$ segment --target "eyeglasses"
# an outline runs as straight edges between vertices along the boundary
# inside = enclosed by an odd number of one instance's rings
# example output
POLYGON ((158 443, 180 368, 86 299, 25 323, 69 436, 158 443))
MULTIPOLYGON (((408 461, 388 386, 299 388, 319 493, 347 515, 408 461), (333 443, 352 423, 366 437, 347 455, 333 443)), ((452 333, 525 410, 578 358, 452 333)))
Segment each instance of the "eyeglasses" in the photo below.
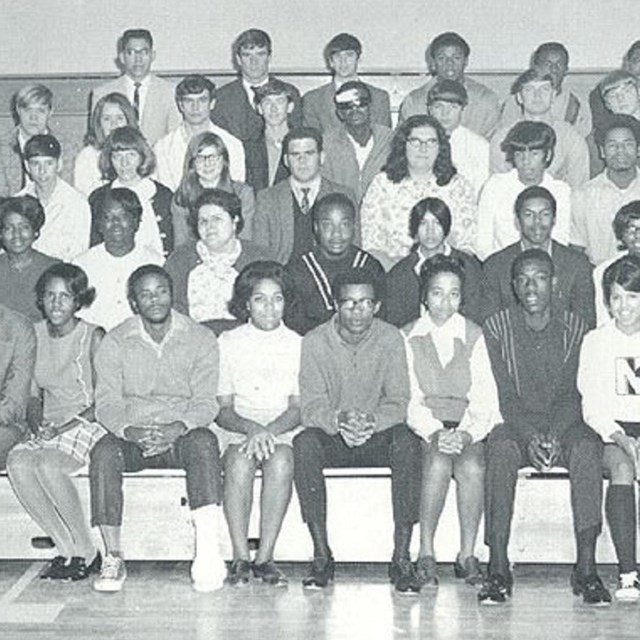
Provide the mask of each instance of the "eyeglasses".
POLYGON ((439 142, 437 138, 432 138, 425 140, 419 139, 421 138, 412 137, 407 139, 407 144, 414 149, 419 150, 427 150, 432 149, 439 146, 439 142))
POLYGON ((206 154, 208 155, 200 154, 195 155, 195 163, 201 166, 208 164, 215 164, 221 156, 220 154, 206 154))
POLYGON ((361 311, 371 311, 375 307, 376 301, 371 298, 364 298, 356 300, 349 298, 347 299, 342 299, 338 301, 339 306, 344 310, 351 311, 355 310, 356 308, 361 311))

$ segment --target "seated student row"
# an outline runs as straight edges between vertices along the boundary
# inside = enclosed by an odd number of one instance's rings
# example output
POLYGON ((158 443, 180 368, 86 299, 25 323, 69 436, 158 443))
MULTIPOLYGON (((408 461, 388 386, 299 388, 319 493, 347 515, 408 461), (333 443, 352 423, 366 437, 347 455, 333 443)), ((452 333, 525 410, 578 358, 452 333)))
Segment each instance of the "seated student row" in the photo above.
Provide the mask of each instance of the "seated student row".
MULTIPOLYGON (((302 421, 306 428, 296 441, 294 474, 303 512, 314 543, 314 559, 305 587, 324 587, 333 576, 333 561, 327 539, 322 474, 322 465, 392 465, 396 547, 389 574, 399 593, 417 592, 422 584, 438 584, 432 538, 451 474, 460 482, 461 551, 455 572, 474 585, 483 578, 472 552, 482 507, 483 455, 478 445, 494 424, 519 416, 517 425, 498 427, 490 433, 489 448, 522 430, 528 458, 535 466, 562 462, 563 447, 568 446, 570 478, 576 473, 578 565, 573 577, 574 591, 592 604, 610 601, 595 572, 594 551, 599 524, 600 449, 578 449, 575 469, 570 441, 552 423, 550 435, 539 431, 544 390, 529 390, 540 398, 525 403, 536 417, 525 430, 520 396, 507 388, 525 384, 524 354, 521 313, 526 325, 565 313, 564 357, 547 339, 544 347, 562 359, 553 388, 560 405, 544 419, 559 419, 561 409, 565 428, 575 429, 575 366, 585 323, 575 314, 550 307, 554 265, 546 252, 529 248, 511 265, 517 304, 492 316, 485 326, 491 364, 478 326, 457 314, 463 292, 464 268, 458 258, 435 256, 420 269, 426 316, 406 328, 408 368, 395 329, 373 318, 379 306, 378 280, 362 269, 343 272, 334 278, 335 317, 311 333, 303 343, 301 372, 302 413, 296 399, 300 339, 281 323, 289 293, 286 274, 276 262, 255 262, 244 269, 235 284, 230 308, 249 323, 222 335, 218 425, 241 435, 225 456, 225 507, 235 551, 228 582, 247 582, 250 572, 273 585, 287 582, 270 558, 291 492, 291 453, 277 447, 279 434, 288 433, 302 421), (248 563, 247 532, 252 478, 258 462, 265 464, 263 507, 264 558, 254 567, 248 563), (416 448, 402 423, 409 389, 408 422, 433 448, 425 447, 421 515, 421 551, 415 572, 407 556, 418 501, 416 448), (367 361, 357 381, 331 338, 334 332, 367 361), (581 540, 580 508, 591 514, 581 540), (325 423, 336 401, 336 424, 325 423), (478 443, 472 456, 461 455, 472 442, 478 443), (267 419, 259 407, 275 403, 267 419), (385 433, 390 439, 384 446, 374 438, 385 433), (490 366, 497 377, 500 409, 490 366), (504 360, 506 344, 517 350, 504 360), (348 395, 357 403, 345 410, 348 395)), ((100 561, 78 516, 79 504, 67 474, 86 462, 90 449, 103 432, 93 418, 91 362, 103 332, 75 318, 76 310, 90 303, 94 294, 83 271, 73 265, 55 264, 37 281, 38 300, 47 320, 37 324, 36 380, 45 397, 31 401, 27 416, 38 437, 17 446, 10 455, 8 469, 24 506, 69 556, 56 557, 44 575, 53 579, 81 579, 100 569, 100 561)), ((140 398, 149 352, 136 354, 132 339, 142 327, 161 348, 148 364, 157 367, 172 326, 176 329, 187 320, 171 311, 171 278, 157 266, 141 266, 129 279, 130 302, 141 318, 124 321, 98 353, 98 409, 110 431, 124 415, 135 416, 128 393, 140 398), (118 354, 135 364, 138 380, 131 378, 118 354)), ((149 464, 185 467, 199 546, 205 547, 191 570, 196 588, 210 589, 221 580, 221 563, 197 530, 215 531, 212 509, 200 518, 196 462, 181 458, 159 458, 185 429, 183 421, 163 423, 156 414, 160 426, 124 427, 127 450, 124 469, 135 470, 149 464), (173 436, 159 434, 165 427, 173 436)), ((100 524, 108 554, 96 589, 119 590, 126 576, 119 543, 122 498, 114 491, 113 455, 119 439, 110 434, 101 440, 91 464, 93 523, 100 524)), ((604 277, 605 295, 620 332, 636 328, 637 320, 631 301, 640 278, 640 264, 634 255, 615 262, 604 277)), ((503 494, 487 515, 487 541, 491 547, 490 574, 479 594, 480 601, 502 602, 512 591, 505 550, 509 535, 493 539, 494 521, 510 500, 503 494)), ((628 569, 632 553, 628 539, 636 524, 616 506, 614 483, 607 509, 617 549, 628 569)), ((202 419, 201 392, 216 382, 215 359, 191 374, 200 386, 186 406, 177 404, 202 419)), ((640 594, 634 567, 622 572, 617 596, 628 599, 640 594)), ((176 356, 171 357, 172 382, 156 374, 169 403, 185 403, 176 385, 176 356)), ((504 488, 505 458, 496 452, 500 465, 493 470, 490 453, 487 501, 496 487, 504 488)), ((585 406, 585 416, 604 438, 609 438, 605 417, 597 402, 585 406)), ((635 455, 634 425, 625 421, 623 428, 630 436, 610 436, 629 455, 635 455)), ((597 387, 592 368, 581 368, 583 396, 597 387)), ((598 438, 583 426, 580 437, 597 444, 598 438)), ((188 349, 185 358, 207 359, 206 350, 197 356, 188 349)), ((214 339, 198 333, 200 347, 214 339)), ((213 443, 203 449, 217 455, 213 443)), ((633 397, 620 410, 629 411, 633 397)), ((215 481, 209 490, 219 496, 215 481)))
MULTIPOLYGON (((395 193, 397 185, 409 205, 426 195, 439 195, 448 203, 454 214, 453 245, 476 252, 481 258, 504 246, 504 235, 513 237, 510 205, 518 191, 528 184, 542 183, 553 191, 559 202, 558 239, 584 247, 594 264, 612 256, 610 226, 611 218, 623 200, 635 199, 635 171, 608 168, 591 188, 591 183, 576 193, 573 209, 573 229, 569 232, 569 191, 563 182, 553 181, 543 167, 523 169, 530 160, 522 155, 534 155, 538 148, 551 175, 568 180, 574 186, 581 184, 584 171, 572 171, 573 163, 578 162, 578 144, 564 144, 566 127, 576 137, 567 123, 520 128, 519 135, 505 137, 508 129, 493 137, 492 168, 502 170, 508 166, 499 158, 502 139, 507 161, 521 168, 509 178, 492 180, 483 191, 476 214, 475 197, 488 173, 486 143, 464 127, 465 114, 472 106, 465 83, 438 74, 425 93, 425 107, 443 126, 450 141, 454 162, 472 183, 472 195, 464 181, 447 167, 447 149, 442 149, 433 162, 421 157, 425 144, 431 144, 431 151, 444 146, 444 135, 434 122, 418 121, 404 133, 405 141, 410 138, 418 153, 405 154, 401 135, 394 142, 397 155, 386 158, 392 132, 378 121, 372 100, 378 95, 373 88, 338 73, 341 58, 357 59, 362 50, 357 40, 342 33, 329 44, 327 56, 334 61, 340 81, 329 108, 338 115, 325 133, 325 167, 321 170, 335 182, 348 184, 359 201, 376 172, 386 161, 388 183, 378 176, 368 197, 363 204, 363 247, 378 253, 386 267, 405 251, 409 240, 404 232, 407 205, 388 208, 386 192, 395 193), (587 202, 595 196, 600 196, 597 216, 585 216, 587 202), (390 238, 380 238, 381 228, 395 229, 390 238), (594 230, 587 236, 582 228, 584 217, 594 230), (430 141, 435 132, 438 138, 438 145, 430 141)), ((238 138, 210 120, 210 111, 213 104, 213 119, 232 129, 235 122, 229 115, 233 82, 220 89, 219 101, 213 84, 200 76, 189 76, 176 87, 175 102, 184 117, 181 125, 156 144, 159 178, 174 188, 178 180, 187 143, 196 133, 211 132, 221 136, 228 147, 233 174, 244 175, 255 188, 265 187, 287 174, 277 147, 291 124, 298 124, 297 93, 291 86, 268 76, 268 61, 271 45, 267 35, 256 30, 250 30, 240 35, 234 47, 242 74, 250 72, 242 63, 264 49, 259 86, 255 85, 257 108, 264 116, 264 122, 253 108, 242 115, 253 125, 249 129, 262 132, 259 136, 242 137, 242 126, 237 131, 249 153, 244 153, 238 138), (250 163, 264 164, 266 158, 270 179, 255 181, 248 176, 262 172, 250 163)), ((182 225, 182 216, 174 214, 175 224, 169 225, 168 194, 157 182, 152 184, 146 177, 152 162, 147 149, 129 135, 118 143, 116 151, 138 151, 140 167, 124 180, 139 189, 147 212, 144 225, 153 226, 151 213, 155 214, 161 240, 154 240, 166 256, 173 243, 169 226, 182 225)), ((256 238, 260 243, 268 244, 281 261, 288 259, 290 220, 273 220, 275 208, 297 203, 294 213, 306 211, 305 188, 309 204, 313 203, 317 188, 317 168, 293 179, 293 193, 283 185, 269 196, 265 193, 258 219, 269 218, 281 240, 263 236, 264 222, 256 238)), ((103 179, 95 168, 96 151, 112 126, 126 124, 135 126, 136 112, 122 94, 106 93, 106 89, 95 92, 99 99, 92 117, 93 125, 81 174, 93 173, 88 183, 93 186, 103 179)), ((533 69, 519 77, 514 85, 514 93, 522 107, 524 119, 542 120, 553 104, 553 86, 560 96, 557 76, 543 73, 546 67, 543 63, 559 47, 545 47, 533 69)), ((17 95, 16 104, 21 142, 26 140, 29 108, 40 105, 45 110, 39 130, 47 130, 47 120, 51 110, 51 94, 44 87, 31 87, 17 95)), ((125 67, 143 52, 135 48, 142 43, 146 53, 152 52, 153 43, 149 33, 128 32, 123 36, 121 61, 125 67)), ((460 49, 468 57, 470 48, 455 34, 445 34, 431 44, 434 50, 460 49)), ((629 79, 617 72, 602 82, 603 95, 612 96, 627 85, 629 79)), ((249 188, 222 179, 220 186, 242 192, 247 221, 253 212, 249 188)), ((118 174, 109 158, 102 166, 102 176, 110 180, 118 174)), ((51 178, 48 185, 36 190, 44 202, 53 188, 51 178)), ((138 111, 151 100, 151 92, 145 97, 141 88, 143 99, 138 111)), ((77 201, 75 220, 85 217, 77 201)), ((600 138, 598 147, 604 155, 605 133, 600 138)), ((213 184, 217 180, 214 168, 209 166, 213 184)), ((182 189, 174 201, 184 200, 185 195, 182 189)), ((129 77, 126 72, 122 79, 129 90, 129 77)), ((250 235, 252 225, 247 223, 245 234, 250 235)), ((317 142, 316 154, 321 155, 321 143, 317 142)), ((56 211, 50 202, 51 220, 56 211)), ((60 256, 69 259, 70 249, 60 256)), ((404 110, 403 120, 411 116, 404 110)), ((610 105, 616 111, 613 96, 610 105)), ((327 108, 325 95, 321 103, 327 108)))

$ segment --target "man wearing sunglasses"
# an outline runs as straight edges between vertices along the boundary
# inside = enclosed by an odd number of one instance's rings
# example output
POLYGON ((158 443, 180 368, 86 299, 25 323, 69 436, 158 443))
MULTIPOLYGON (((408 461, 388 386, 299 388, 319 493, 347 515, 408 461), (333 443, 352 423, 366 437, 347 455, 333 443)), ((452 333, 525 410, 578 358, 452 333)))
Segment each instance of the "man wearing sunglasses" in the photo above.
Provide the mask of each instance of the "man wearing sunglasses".
POLYGON ((388 157, 393 133, 390 128, 373 122, 371 113, 372 95, 368 86, 360 81, 350 81, 343 84, 336 92, 334 98, 335 112, 343 127, 334 129, 324 134, 324 149, 325 155, 322 173, 326 178, 349 187, 354 192, 359 203, 373 178, 382 168, 388 157))

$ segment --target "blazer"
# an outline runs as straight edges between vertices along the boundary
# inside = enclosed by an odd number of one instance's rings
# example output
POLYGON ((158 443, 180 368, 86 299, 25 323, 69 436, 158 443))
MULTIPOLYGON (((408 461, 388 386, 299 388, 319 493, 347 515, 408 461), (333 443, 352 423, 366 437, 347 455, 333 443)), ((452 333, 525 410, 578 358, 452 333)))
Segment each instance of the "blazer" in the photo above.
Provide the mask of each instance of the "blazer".
MULTIPOLYGON (((331 130, 343 128, 343 124, 338 118, 335 111, 334 95, 336 90, 333 82, 330 82, 306 93, 302 99, 303 118, 305 126, 311 126, 317 128, 323 133, 327 133, 331 130)), ((392 125, 389 94, 384 90, 365 83, 371 94, 370 114, 372 123, 391 128, 392 125)))
MULTIPOLYGON (((289 181, 285 180, 269 188, 258 192, 256 200, 256 209, 254 218, 253 241, 267 247, 278 262, 285 264, 289 261, 293 250, 294 238, 294 196, 289 181)), ((331 193, 343 193, 356 204, 355 195, 351 190, 344 186, 322 178, 318 198, 331 193)))
MULTIPOLYGON (((595 327, 595 293, 592 275, 592 268, 586 256, 557 242, 552 240, 551 255, 555 268, 556 284, 554 290, 554 296, 565 308, 582 317, 590 328, 595 327)), ((521 242, 517 242, 489 256, 483 266, 487 284, 487 301, 488 307, 485 315, 488 316, 502 309, 516 304, 511 281, 511 263, 523 250, 521 242)))
MULTIPOLYGON (((211 116, 214 123, 225 129, 244 142, 257 140, 262 135, 264 128, 264 121, 251 104, 245 91, 242 80, 239 78, 221 87, 217 91, 215 103, 211 116)), ((298 89, 287 83, 294 95, 294 109, 288 118, 291 128, 301 126, 302 122, 301 100, 298 89)))
POLYGON ((387 160, 393 136, 393 131, 384 125, 373 124, 373 147, 361 170, 358 164, 354 148, 344 127, 326 133, 323 140, 324 160, 322 168, 322 175, 329 180, 349 187, 356 195, 359 204, 374 176, 380 171, 387 160))
MULTIPOLYGON (((157 141, 181 124, 182 119, 175 103, 175 90, 172 84, 152 74, 149 77, 149 84, 139 127, 152 148, 157 141)), ((115 92, 120 93, 128 97, 127 90, 127 84, 123 75, 116 79, 96 87, 91 94, 91 111, 95 106, 98 100, 109 93, 115 92)))

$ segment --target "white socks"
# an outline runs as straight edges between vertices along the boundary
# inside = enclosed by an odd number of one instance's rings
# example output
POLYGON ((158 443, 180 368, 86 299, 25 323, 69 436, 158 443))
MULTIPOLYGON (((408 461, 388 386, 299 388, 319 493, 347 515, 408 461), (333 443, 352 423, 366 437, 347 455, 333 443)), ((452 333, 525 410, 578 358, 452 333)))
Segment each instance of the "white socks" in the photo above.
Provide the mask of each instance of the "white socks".
POLYGON ((217 505, 207 505, 191 511, 192 520, 195 530, 195 556, 191 566, 191 576, 194 590, 201 592, 210 592, 222 588, 226 575, 226 566, 220 553, 220 537, 221 523, 223 518, 222 507, 217 505))

